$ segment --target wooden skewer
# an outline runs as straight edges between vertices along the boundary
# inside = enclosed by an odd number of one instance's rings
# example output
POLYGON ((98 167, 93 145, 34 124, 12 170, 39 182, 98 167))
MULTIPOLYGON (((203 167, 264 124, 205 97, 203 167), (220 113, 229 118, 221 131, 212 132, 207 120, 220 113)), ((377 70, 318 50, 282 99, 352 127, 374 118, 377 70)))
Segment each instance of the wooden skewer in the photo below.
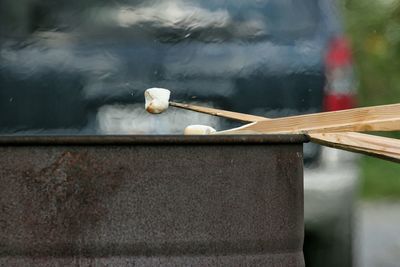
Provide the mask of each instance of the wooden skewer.
POLYGON ((400 104, 385 105, 351 109, 339 111, 318 113, 312 114, 288 117, 276 119, 268 119, 264 117, 204 107, 193 105, 170 102, 170 105, 173 106, 190 110, 245 122, 253 122, 242 127, 220 132, 222 134, 247 134, 286 133, 301 133, 342 132, 353 131, 357 132, 374 131, 395 131, 400 130, 400 104))
MULTIPOLYGON (((389 160, 396 162, 400 162, 400 141, 395 139, 388 138, 352 132, 326 133, 318 133, 314 125, 312 132, 307 134, 312 142, 327 146, 365 154, 389 160)), ((332 112, 322 113, 326 120, 332 115, 337 122, 339 117, 348 116, 352 117, 354 124, 355 117, 363 115, 365 119, 371 118, 377 120, 377 116, 388 117, 386 121, 390 121, 392 117, 390 112, 394 112, 399 108, 399 104, 390 105, 366 108, 360 108, 351 110, 332 112), (371 114, 374 110, 380 114, 371 114)), ((237 120, 247 122, 261 122, 267 121, 269 122, 280 119, 270 119, 263 117, 228 111, 172 102, 173 106, 186 109, 213 115, 237 120)), ((308 118, 312 117, 311 121, 315 121, 315 117, 319 114, 308 115, 289 117, 290 121, 298 117, 303 123, 308 118)), ((223 133, 234 133, 240 131, 246 133, 239 128, 233 131, 226 131, 223 133)), ((396 119, 394 117, 394 128, 398 127, 396 119)), ((321 129, 323 132, 327 128, 325 123, 321 129)), ((360 123, 356 129, 361 129, 366 126, 360 127, 360 123)), ((246 125, 241 129, 246 129, 246 125)), ((275 132, 266 132, 270 134, 275 132)), ((254 123, 249 126, 258 124, 254 123)), ((284 117, 282 120, 288 119, 284 117)))
POLYGON ((389 138, 359 133, 351 132, 347 132, 345 133, 320 133, 308 134, 312 142, 331 147, 364 154, 386 159, 391 161, 400 163, 400 140, 389 138))
POLYGON ((189 104, 184 104, 170 101, 169 104, 171 106, 198 112, 221 117, 237 120, 243 122, 252 122, 266 120, 266 118, 264 117, 257 116, 246 114, 234 112, 211 108, 198 106, 189 104))

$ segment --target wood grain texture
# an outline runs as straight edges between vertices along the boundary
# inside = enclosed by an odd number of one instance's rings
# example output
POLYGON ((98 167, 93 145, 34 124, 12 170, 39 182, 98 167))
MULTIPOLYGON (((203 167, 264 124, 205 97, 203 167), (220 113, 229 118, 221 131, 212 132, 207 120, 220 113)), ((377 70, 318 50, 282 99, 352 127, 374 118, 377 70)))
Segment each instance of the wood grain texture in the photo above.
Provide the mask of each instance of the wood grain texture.
POLYGON ((353 109, 341 111, 321 113, 277 119, 273 119, 217 109, 185 104, 170 102, 170 105, 181 108, 203 113, 251 123, 235 129, 219 132, 217 134, 244 134, 285 133, 302 133, 307 132, 312 142, 326 146, 364 154, 400 163, 400 140, 352 132, 334 132, 346 130, 353 131, 398 130, 400 126, 400 122, 398 114, 400 114, 400 104, 353 109), (254 127, 258 130, 254 133, 254 127), (264 129, 269 126, 266 132, 264 129))
POLYGON ((226 118, 240 121, 245 122, 250 122, 266 120, 267 119, 263 117, 246 114, 218 109, 211 108, 199 106, 188 104, 184 104, 170 101, 169 103, 171 107, 172 106, 180 108, 198 112, 207 114, 226 118))
POLYGON ((369 107, 330 112, 318 113, 274 119, 258 121, 238 128, 220 132, 222 134, 266 134, 271 133, 282 134, 286 133, 297 134, 321 133, 326 132, 357 132, 380 131, 396 131, 400 130, 400 104, 395 104, 391 105, 386 105, 369 107))
POLYGON ((395 139, 359 133, 351 132, 344 133, 316 133, 308 135, 312 142, 331 147, 364 154, 381 158, 400 163, 400 140, 395 139))

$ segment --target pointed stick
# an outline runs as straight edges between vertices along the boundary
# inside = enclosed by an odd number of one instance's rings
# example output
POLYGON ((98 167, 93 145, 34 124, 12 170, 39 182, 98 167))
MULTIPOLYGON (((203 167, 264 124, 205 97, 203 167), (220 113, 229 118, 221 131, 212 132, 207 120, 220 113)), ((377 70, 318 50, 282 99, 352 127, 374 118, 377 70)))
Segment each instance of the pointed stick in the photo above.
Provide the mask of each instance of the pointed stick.
POLYGON ((316 133, 308 135, 312 142, 331 147, 364 154, 381 158, 395 162, 400 163, 400 140, 396 139, 351 132, 345 133, 316 133))
POLYGON ((188 104, 184 104, 170 101, 168 105, 176 107, 189 110, 216 116, 237 120, 243 122, 250 122, 266 120, 266 118, 264 117, 257 116, 246 114, 217 109, 206 107, 199 106, 188 104))
MULTIPOLYGON (((310 140, 315 143, 331 147, 364 154, 381 158, 396 162, 400 162, 400 140, 352 132, 340 132, 338 133, 309 133, 310 140)), ((213 115, 246 122, 255 122, 250 125, 256 125, 256 122, 265 121, 271 122, 271 120, 267 118, 222 110, 172 102, 173 106, 213 115)), ((362 108, 350 110, 325 113, 319 113, 329 117, 329 114, 337 114, 332 116, 359 115, 365 113, 364 117, 371 116, 367 114, 372 112, 371 109, 376 111, 379 109, 381 116, 389 115, 390 117, 389 111, 393 112, 398 108, 398 104, 394 105, 390 105, 367 108, 362 108)), ((313 120, 319 114, 313 114, 309 115, 290 117, 289 118, 307 118, 314 116, 313 120)), ((245 128, 250 126, 246 125, 235 129, 236 133, 241 128, 245 128)), ((232 131, 225 131, 222 133, 231 132, 232 134, 232 131)), ((395 123, 394 128, 398 127, 395 123)))

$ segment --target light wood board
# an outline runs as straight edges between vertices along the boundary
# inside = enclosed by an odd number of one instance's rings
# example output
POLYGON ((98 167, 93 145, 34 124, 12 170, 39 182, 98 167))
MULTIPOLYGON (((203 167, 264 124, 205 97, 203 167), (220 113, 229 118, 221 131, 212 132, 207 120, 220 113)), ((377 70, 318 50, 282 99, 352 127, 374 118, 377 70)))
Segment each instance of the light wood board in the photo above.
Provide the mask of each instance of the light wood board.
POLYGON ((389 138, 359 133, 351 132, 347 132, 345 133, 316 133, 308 135, 312 142, 331 147, 364 154, 373 156, 381 158, 400 163, 400 140, 389 138))
POLYGON ((225 131, 219 132, 221 134, 266 134, 270 133, 277 134, 287 134, 285 133, 300 134, 331 132, 357 132, 380 131, 400 131, 400 104, 394 104, 392 105, 386 105, 369 107, 330 112, 319 113, 266 120, 262 120, 237 128, 225 131))

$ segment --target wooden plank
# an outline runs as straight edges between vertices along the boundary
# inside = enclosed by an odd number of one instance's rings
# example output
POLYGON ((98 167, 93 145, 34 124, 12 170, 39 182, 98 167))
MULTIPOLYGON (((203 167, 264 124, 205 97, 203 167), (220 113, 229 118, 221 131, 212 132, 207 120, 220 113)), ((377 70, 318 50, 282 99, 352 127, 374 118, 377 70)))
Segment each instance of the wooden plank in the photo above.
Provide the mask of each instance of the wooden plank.
POLYGON ((347 133, 320 133, 308 134, 312 142, 331 147, 364 154, 377 157, 386 159, 395 162, 400 163, 400 140, 389 138, 359 133, 349 132, 347 133))
MULTIPOLYGON (((311 117, 310 122, 319 123, 318 115, 322 115, 326 121, 331 115, 336 121, 348 115, 351 122, 346 121, 347 125, 338 123, 333 123, 334 127, 325 124, 317 131, 322 131, 322 133, 313 133, 320 125, 306 125, 306 127, 317 127, 309 131, 308 135, 312 142, 331 147, 364 154, 400 163, 400 140, 352 132, 324 133, 324 131, 330 127, 332 131, 349 127, 354 130, 368 130, 377 129, 378 125, 381 131, 385 126, 388 129, 397 129, 399 121, 390 113, 396 112, 398 108, 398 104, 367 108, 362 108, 350 110, 299 116, 289 117, 290 120, 300 119, 308 123, 307 119, 311 117), (362 118, 362 122, 357 122, 358 115, 362 118), (369 120, 369 124, 366 125, 362 124, 369 120), (375 124, 370 129, 371 121, 375 124), (371 115, 372 112, 379 112, 379 114, 375 113, 371 115)), ((253 126, 262 121, 264 123, 279 120, 284 120, 288 118, 278 119, 270 119, 262 117, 216 109, 172 102, 174 106, 208 114, 246 122, 255 122, 232 130, 220 132, 218 133, 248 133, 253 134, 253 130, 248 130, 249 126, 253 126)))
POLYGON ((170 101, 169 103, 171 107, 172 106, 180 108, 198 112, 207 114, 226 118, 240 121, 245 122, 250 122, 266 120, 267 119, 263 117, 246 114, 218 109, 211 108, 199 106, 188 104, 184 104, 170 101))
POLYGON ((219 132, 221 134, 261 134, 276 133, 282 134, 286 133, 303 134, 329 132, 346 132, 389 131, 396 131, 400 130, 400 104, 395 104, 391 105, 386 105, 369 107, 330 112, 318 113, 274 119, 259 121, 237 128, 225 131, 219 132))

